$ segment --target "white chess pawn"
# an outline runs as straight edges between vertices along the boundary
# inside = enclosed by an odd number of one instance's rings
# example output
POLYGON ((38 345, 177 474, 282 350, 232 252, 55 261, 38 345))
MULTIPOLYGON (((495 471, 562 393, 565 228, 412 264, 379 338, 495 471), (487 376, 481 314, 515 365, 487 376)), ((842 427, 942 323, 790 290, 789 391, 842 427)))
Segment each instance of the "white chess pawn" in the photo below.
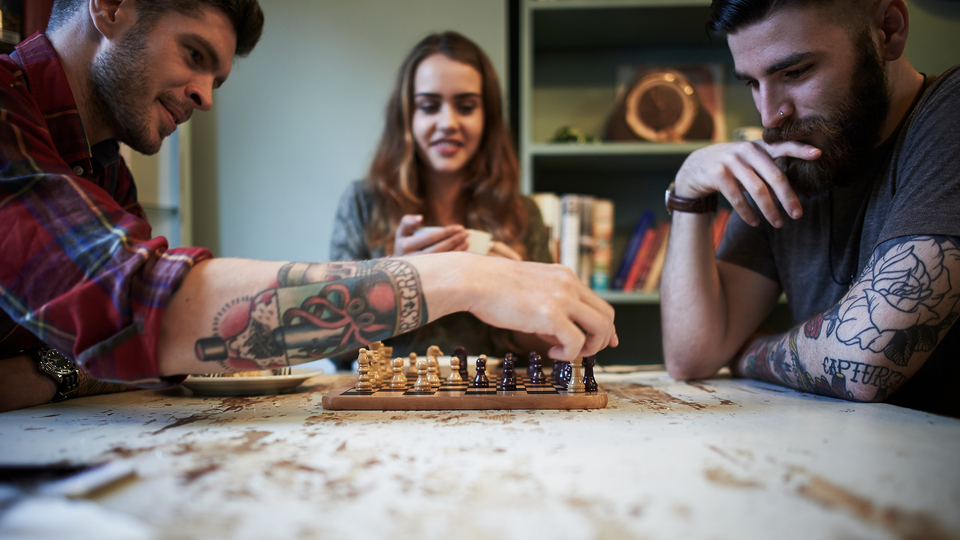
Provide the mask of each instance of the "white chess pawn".
POLYGON ((429 355, 427 356, 428 374, 428 378, 432 387, 434 388, 438 388, 443 384, 438 374, 439 372, 439 362, 436 356, 429 355))
POLYGON ((455 355, 450 357, 451 374, 448 378, 448 382, 452 384, 461 383, 462 379, 459 372, 459 358, 455 355))
POLYGON ((417 355, 414 351, 409 354, 409 369, 406 374, 408 378, 413 378, 417 377, 417 355))
POLYGON ((368 360, 370 367, 371 383, 375 389, 379 389, 384 383, 381 373, 378 355, 372 351, 367 351, 368 360))
POLYGON ((397 389, 402 388, 406 388, 407 380, 403 372, 404 360, 402 357, 398 357, 391 360, 391 366, 393 375, 388 386, 391 388, 397 389))
POLYGON ((358 366, 359 380, 356 387, 356 390, 362 392, 370 392, 374 390, 371 379, 369 358, 366 349, 361 348, 359 351, 358 362, 358 366))
POLYGON ((426 355, 429 361, 432 356, 436 362, 436 373, 437 377, 440 377, 441 371, 439 364, 439 357, 444 355, 443 354, 439 347, 435 345, 432 345, 428 347, 426 355))
POLYGON ((428 362, 426 358, 421 358, 416 361, 417 372, 418 376, 413 388, 414 392, 429 392, 434 391, 428 377, 428 362))
POLYGON ((576 357, 571 362, 571 377, 567 387, 567 393, 580 393, 585 392, 585 386, 583 380, 582 367, 583 357, 576 357))
POLYGON ((371 342, 369 347, 369 351, 371 355, 371 365, 377 365, 382 380, 383 374, 380 351, 383 343, 379 342, 371 342))
POLYGON ((391 365, 393 348, 387 346, 383 346, 380 351, 381 356, 384 360, 383 364, 385 368, 385 377, 390 377, 392 373, 391 365))

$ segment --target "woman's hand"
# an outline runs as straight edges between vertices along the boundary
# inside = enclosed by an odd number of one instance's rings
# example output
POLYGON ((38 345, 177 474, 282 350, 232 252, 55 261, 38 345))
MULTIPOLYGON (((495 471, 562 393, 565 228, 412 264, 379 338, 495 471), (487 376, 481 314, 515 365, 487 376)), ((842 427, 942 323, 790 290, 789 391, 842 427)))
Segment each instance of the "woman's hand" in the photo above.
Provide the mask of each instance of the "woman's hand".
POLYGON ((517 261, 522 261, 523 259, 519 253, 505 243, 498 241, 493 241, 488 255, 497 257, 501 257, 517 261))
POLYGON ((468 233, 462 225, 452 225, 441 227, 421 227, 423 220, 423 215, 404 215, 395 233, 394 256, 399 256, 415 254, 437 253, 453 251, 463 251, 467 249, 467 240, 468 233))

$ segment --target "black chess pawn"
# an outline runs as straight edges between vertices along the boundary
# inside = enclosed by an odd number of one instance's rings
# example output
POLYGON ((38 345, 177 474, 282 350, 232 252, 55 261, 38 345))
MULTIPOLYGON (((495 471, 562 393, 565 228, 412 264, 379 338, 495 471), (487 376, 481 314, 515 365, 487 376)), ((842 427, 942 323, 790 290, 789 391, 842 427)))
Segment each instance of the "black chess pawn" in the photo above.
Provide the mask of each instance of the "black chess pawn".
POLYGON ((489 382, 486 373, 486 359, 485 355, 481 355, 476 362, 476 375, 473 381, 473 387, 478 388, 489 388, 489 382))
POLYGON ((546 379, 542 369, 542 361, 540 355, 535 352, 530 352, 529 355, 528 377, 531 384, 543 384, 546 379))
POLYGON ((561 366, 560 373, 560 384, 565 387, 569 384, 569 382, 572 377, 572 367, 570 361, 563 361, 561 366))
POLYGON ((598 392, 598 385, 594 376, 594 367, 596 363, 596 356, 586 356, 583 358, 584 376, 583 382, 585 387, 585 392, 598 392))
POLYGON ((515 371, 513 355, 511 353, 507 353, 504 358, 503 363, 503 371, 499 388, 502 391, 512 391, 517 389, 517 380, 515 375, 515 371))
POLYGON ((459 346, 454 349, 452 354, 459 359, 459 373, 463 381, 469 381, 469 376, 467 364, 467 354, 464 347, 459 346))
POLYGON ((553 362, 553 366, 551 376, 552 382, 555 386, 560 384, 560 374, 562 370, 562 361, 554 359, 553 362))

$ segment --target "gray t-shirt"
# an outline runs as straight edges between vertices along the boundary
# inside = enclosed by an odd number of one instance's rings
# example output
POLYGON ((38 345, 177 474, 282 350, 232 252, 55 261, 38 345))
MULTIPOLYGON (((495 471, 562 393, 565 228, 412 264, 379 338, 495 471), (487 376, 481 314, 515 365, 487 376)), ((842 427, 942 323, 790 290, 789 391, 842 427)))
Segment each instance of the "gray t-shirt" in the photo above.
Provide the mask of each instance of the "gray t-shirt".
MULTIPOLYGON (((864 269, 878 245, 896 238, 918 235, 934 235, 960 238, 960 173, 954 159, 960 152, 960 66, 955 66, 938 77, 927 77, 924 91, 897 131, 875 151, 862 173, 825 193, 800 198, 805 215, 799 220, 787 220, 783 228, 776 229, 763 220, 759 227, 750 227, 734 211, 717 254, 717 259, 751 269, 779 283, 786 294, 794 319, 801 322, 830 309, 841 299, 864 269)), ((960 324, 955 324, 923 366, 888 402, 960 417, 960 399, 955 389, 960 373, 960 324)))
MULTIPOLYGON (((520 352, 507 350, 505 340, 507 333, 485 324, 471 314, 464 312, 449 315, 406 334, 388 340, 384 343, 394 347, 394 356, 406 356, 410 352, 424 353, 429 345, 438 345, 445 354, 450 354, 455 347, 464 345, 469 355, 485 354, 489 356, 500 357, 507 352, 520 352)), ((372 218, 374 199, 367 182, 357 181, 351 184, 342 196, 339 204, 331 243, 330 260, 362 260, 384 257, 386 253, 383 246, 370 246, 367 241, 366 230, 372 218)), ((523 242, 528 254, 528 259, 537 262, 551 262, 548 243, 548 234, 538 207, 529 197, 522 197, 528 217, 528 223, 523 242)))

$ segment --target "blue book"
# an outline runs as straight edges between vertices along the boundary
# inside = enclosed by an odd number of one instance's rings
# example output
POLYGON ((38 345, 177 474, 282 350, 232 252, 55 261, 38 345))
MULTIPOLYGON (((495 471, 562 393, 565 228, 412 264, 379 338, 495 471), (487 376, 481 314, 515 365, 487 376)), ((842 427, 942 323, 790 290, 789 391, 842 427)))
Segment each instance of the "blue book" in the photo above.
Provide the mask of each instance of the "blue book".
POLYGON ((635 258, 640 247, 644 234, 649 227, 653 226, 654 220, 654 214, 652 210, 646 210, 642 214, 637 223, 625 250, 622 260, 615 277, 612 286, 612 290, 622 290, 626 279, 635 258))

